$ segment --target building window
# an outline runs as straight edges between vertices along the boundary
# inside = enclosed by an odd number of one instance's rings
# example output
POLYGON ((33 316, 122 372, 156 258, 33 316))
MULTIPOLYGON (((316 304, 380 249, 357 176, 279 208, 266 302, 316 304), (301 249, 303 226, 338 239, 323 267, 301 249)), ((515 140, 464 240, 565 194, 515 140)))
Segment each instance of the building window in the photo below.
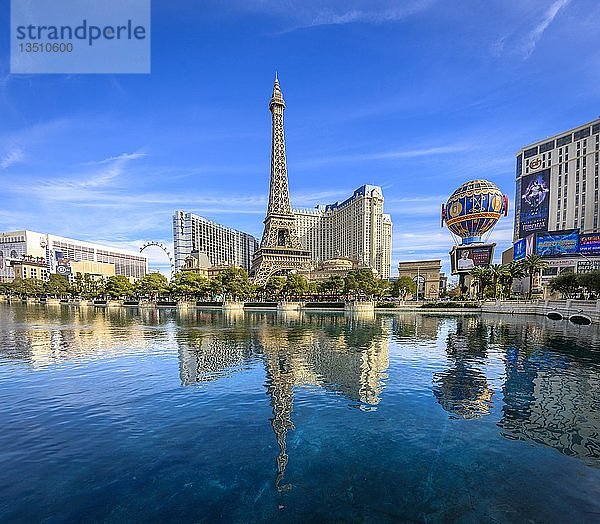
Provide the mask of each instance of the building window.
POLYGON ((559 146, 563 146, 572 142, 572 136, 571 134, 558 138, 556 141, 556 145, 559 146))
POLYGON ((583 129, 575 132, 574 134, 574 138, 575 140, 579 140, 582 138, 590 136, 590 129, 591 128, 587 127, 583 129))
POLYGON ((538 154, 538 147, 536 146, 524 151, 523 155, 525 159, 529 158, 538 154))

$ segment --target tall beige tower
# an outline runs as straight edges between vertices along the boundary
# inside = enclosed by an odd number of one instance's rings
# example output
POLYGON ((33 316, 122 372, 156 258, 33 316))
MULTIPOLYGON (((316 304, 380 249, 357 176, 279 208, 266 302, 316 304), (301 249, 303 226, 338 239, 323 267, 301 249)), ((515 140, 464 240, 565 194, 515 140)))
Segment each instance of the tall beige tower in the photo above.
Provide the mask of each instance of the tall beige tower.
POLYGON ((252 265, 252 272, 255 284, 265 285, 271 275, 288 272, 292 270, 311 268, 311 253, 303 248, 297 234, 295 217, 291 210, 289 192, 286 159, 283 116, 285 104, 278 80, 276 75, 272 97, 269 104, 269 108, 272 114, 272 144, 270 174, 270 190, 267 214, 264 221, 265 225, 260 247, 255 254, 252 265))

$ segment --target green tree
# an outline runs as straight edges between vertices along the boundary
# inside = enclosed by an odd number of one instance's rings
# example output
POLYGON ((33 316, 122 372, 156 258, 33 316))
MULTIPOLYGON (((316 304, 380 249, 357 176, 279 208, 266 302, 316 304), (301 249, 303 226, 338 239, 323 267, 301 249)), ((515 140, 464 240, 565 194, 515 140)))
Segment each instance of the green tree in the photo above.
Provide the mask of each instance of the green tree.
POLYGON ((44 290, 44 282, 40 280, 31 278, 27 278, 23 279, 16 279, 13 283, 12 287, 15 293, 24 297, 34 297, 43 294, 44 290))
POLYGON ((114 298, 128 297, 132 295, 134 290, 134 286, 126 276, 120 275, 114 275, 116 276, 111 276, 107 279, 105 287, 106 293, 109 297, 114 298))
POLYGON ((291 273, 287 277, 283 290, 284 296, 299 296, 307 294, 309 290, 309 284, 306 278, 302 275, 291 273))
POLYGON ((387 287, 387 284, 383 284, 381 280, 375 276, 372 270, 367 268, 362 268, 355 270, 349 271, 345 279, 345 292, 349 294, 364 295, 371 297, 381 295, 387 287))
POLYGON ((485 291, 488 286, 493 282, 493 278, 491 270, 487 267, 481 266, 475 266, 470 272, 470 274, 477 283, 478 293, 479 298, 482 299, 484 298, 485 291))
POLYGON ((286 278, 282 276, 273 276, 269 278, 269 279, 265 287, 265 293, 267 297, 271 299, 281 296, 286 283, 286 278))
POLYGON ((541 270, 545 269, 548 265, 546 261, 543 258, 536 254, 529 254, 523 261, 523 267, 529 277, 529 287, 528 298, 531 299, 533 291, 533 280, 534 276, 538 274, 541 270))
POLYGON ((12 282, 0 282, 0 294, 3 295, 11 295, 14 291, 13 287, 12 282))
POLYGON ((378 298, 381 298, 389 294, 391 286, 389 281, 379 278, 375 278, 375 284, 373 288, 373 295, 378 298))
POLYGON ((600 293, 600 270, 596 270, 586 273, 577 274, 578 281, 581 287, 586 288, 588 292, 597 295, 600 293))
POLYGON ((248 274, 244 268, 231 266, 227 268, 216 277, 211 284, 211 289, 221 295, 224 300, 230 299, 237 300, 242 300, 251 296, 255 293, 256 289, 249 280, 248 274))
POLYGON ((491 280, 492 292, 494 298, 498 298, 502 294, 501 283, 508 273, 507 268, 500 264, 492 264, 489 268, 491 276, 491 280))
POLYGON ((157 272, 153 272, 147 274, 136 282, 134 289, 138 295, 153 298, 163 295, 169 290, 169 286, 167 278, 163 275, 157 272))
POLYGON ((47 282, 44 283, 44 291, 45 293, 58 298, 68 293, 70 286, 68 280, 63 276, 55 273, 51 273, 47 282))
POLYGON ((102 296, 105 294, 104 281, 102 278, 94 279, 90 274, 77 272, 74 278, 72 286, 70 288, 72 295, 81 297, 87 299, 97 298, 102 296))
POLYGON ((564 296, 568 298, 574 295, 578 290, 580 286, 580 280, 576 274, 572 273, 562 273, 550 281, 550 286, 552 291, 559 292, 564 296))
POLYGON ((319 295, 321 292, 321 286, 319 282, 310 281, 312 282, 308 282, 308 291, 307 289, 308 294, 313 295, 319 295))
POLYGON ((326 280, 321 283, 320 288, 323 293, 329 295, 336 296, 340 296, 344 294, 344 290, 345 284, 344 279, 340 276, 331 276, 326 280))
POLYGON ((505 274, 501 277, 500 282, 502 289, 502 293, 505 298, 510 297, 512 290, 513 284, 515 279, 520 279, 526 276, 525 270, 521 261, 512 261, 505 265, 506 270, 505 274))
POLYGON ((173 295, 177 297, 194 298, 200 298, 206 296, 210 290, 210 281, 197 273, 190 271, 183 271, 175 274, 171 283, 171 291, 173 295))
POLYGON ((391 290, 391 296, 400 298, 405 301, 407 295, 414 295, 416 291, 417 286, 415 281, 407 276, 401 276, 392 283, 391 290))

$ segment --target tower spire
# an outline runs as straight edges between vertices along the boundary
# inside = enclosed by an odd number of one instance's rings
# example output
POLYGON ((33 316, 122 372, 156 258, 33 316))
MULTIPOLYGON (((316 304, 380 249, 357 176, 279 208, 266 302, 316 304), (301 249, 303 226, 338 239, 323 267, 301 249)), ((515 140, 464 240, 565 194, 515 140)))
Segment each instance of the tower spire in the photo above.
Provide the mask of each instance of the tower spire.
POLYGON ((281 116, 281 120, 283 123, 283 109, 285 109, 285 104, 276 71, 275 81, 274 82, 273 93, 269 105, 270 110, 273 114, 273 118, 275 118, 275 113, 273 113, 273 105, 277 105, 282 106, 281 116))

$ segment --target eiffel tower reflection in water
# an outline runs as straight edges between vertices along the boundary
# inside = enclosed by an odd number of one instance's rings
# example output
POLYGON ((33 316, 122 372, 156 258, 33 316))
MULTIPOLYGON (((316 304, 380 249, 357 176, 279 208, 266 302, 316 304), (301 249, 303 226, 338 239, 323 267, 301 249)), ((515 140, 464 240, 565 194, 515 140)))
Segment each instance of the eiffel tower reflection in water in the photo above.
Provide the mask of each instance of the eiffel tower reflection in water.
POLYGON ((355 402, 360 409, 373 410, 380 401, 389 362, 389 346, 390 318, 375 319, 375 315, 316 315, 294 312, 275 315, 252 313, 252 322, 242 314, 222 320, 230 329, 208 332, 190 331, 191 338, 179 338, 181 380, 184 385, 218 379, 243 369, 252 358, 260 358, 264 364, 266 376, 265 387, 271 402, 272 412, 271 424, 278 446, 275 483, 278 492, 289 491, 293 484, 284 482, 285 471, 289 459, 287 445, 288 432, 295 429, 292 419, 295 388, 319 387, 338 393, 355 402))

